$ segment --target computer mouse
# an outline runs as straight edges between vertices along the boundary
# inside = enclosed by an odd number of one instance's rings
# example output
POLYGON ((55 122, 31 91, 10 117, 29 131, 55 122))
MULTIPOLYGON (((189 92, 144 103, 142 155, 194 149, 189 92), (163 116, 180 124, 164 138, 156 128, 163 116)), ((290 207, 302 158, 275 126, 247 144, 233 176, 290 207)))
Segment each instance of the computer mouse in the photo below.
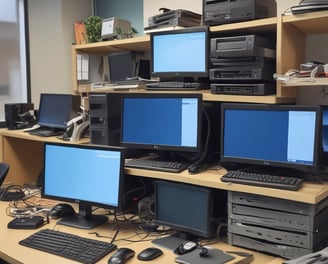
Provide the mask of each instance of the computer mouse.
POLYGON ((160 249, 155 247, 150 247, 143 250, 138 254, 137 258, 140 260, 149 261, 147 260, 152 260, 162 255, 163 253, 164 252, 160 249))
POLYGON ((133 249, 125 248, 120 248, 109 258, 108 263, 109 264, 123 264, 125 263, 131 258, 135 255, 135 251, 131 250, 133 249))
POLYGON ((49 211, 49 216, 52 218, 57 219, 62 217, 66 217, 75 215, 75 211, 73 207, 71 205, 64 203, 60 203, 56 205, 49 211))

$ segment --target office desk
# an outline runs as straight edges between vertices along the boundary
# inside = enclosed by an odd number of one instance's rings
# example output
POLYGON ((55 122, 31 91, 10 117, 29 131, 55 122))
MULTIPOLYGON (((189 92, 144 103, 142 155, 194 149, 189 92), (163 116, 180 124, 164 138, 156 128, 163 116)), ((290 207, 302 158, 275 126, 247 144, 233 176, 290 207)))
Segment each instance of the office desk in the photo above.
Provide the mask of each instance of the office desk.
MULTIPOLYGON (((153 179, 162 179, 192 184, 231 191, 243 192, 285 199, 295 201, 311 204, 317 204, 328 196, 328 183, 318 184, 306 182, 298 192, 244 185, 221 183, 220 178, 225 172, 225 168, 213 168, 199 174, 192 175, 185 171, 179 174, 138 169, 125 168, 125 173, 137 177, 147 177, 153 179)), ((22 131, 16 130, 11 131, 6 129, 0 129, 0 137, 1 159, 10 164, 10 170, 6 181, 16 184, 30 183, 35 182, 41 170, 42 166, 43 146, 45 142, 65 142, 54 137, 46 138, 30 135, 22 131)), ((18 262, 13 263, 24 262, 24 254, 35 254, 35 258, 40 254, 46 257, 45 253, 36 253, 30 249, 23 249, 17 246, 17 242, 27 234, 31 234, 31 231, 19 230, 7 230, 6 225, 10 218, 1 219, 0 224, 3 234, 0 234, 0 245, 9 245, 0 253, 12 257, 17 255, 18 262), (12 242, 7 244, 7 240, 12 242)), ((257 254, 254 263, 264 263, 277 264, 282 262, 280 258, 271 257, 261 254, 257 254), (268 258, 264 260, 260 258, 268 258)), ((73 233, 88 235, 87 231, 71 229, 64 227, 60 227, 61 230, 68 230, 73 233)), ((133 246, 137 251, 151 243, 149 242, 144 242, 140 243, 134 243, 133 246)), ((172 263, 173 256, 170 251, 167 255, 171 255, 171 260, 163 263, 172 263)), ((224 248, 230 246, 223 244, 217 245, 224 248)), ((88 139, 84 139, 81 143, 88 143, 88 139)), ((58 264, 58 257, 52 257, 58 264)), ((3 211, 6 205, 2 205, 3 211)), ((31 263, 35 263, 30 257, 31 263)), ((55 224, 51 223, 50 228, 55 224)), ((157 264, 163 262, 153 262, 157 264)))
MULTIPOLYGON (((220 181, 220 177, 227 171, 223 168, 213 168, 199 174, 191 174, 186 170, 181 173, 172 173, 138 169, 126 168, 125 173, 129 175, 169 180, 231 191, 245 192, 296 201, 312 204, 316 204, 328 196, 328 183, 317 184, 306 182, 300 190, 296 192, 277 189, 268 188, 246 185, 224 183, 220 181)), ((16 184, 30 183, 35 182, 42 168, 43 146, 45 142, 59 142, 63 143, 67 142, 53 137, 42 137, 31 135, 20 130, 16 130, 0 129, 0 159, 10 164, 10 169, 6 181, 16 184)), ((83 139, 80 143, 88 143, 88 139, 83 139)))
MULTIPOLYGON (((7 202, 0 202, 0 254, 0 258, 5 260, 10 263, 19 264, 42 264, 60 264, 77 263, 77 262, 44 252, 19 245, 18 242, 22 239, 37 231, 38 230, 27 230, 7 229, 7 224, 12 218, 6 215, 5 211, 8 204, 7 202)), ((42 228, 48 228, 62 231, 86 237, 105 241, 109 241, 111 238, 98 238, 93 234, 89 234, 89 232, 97 232, 101 235, 108 236, 112 236, 114 232, 111 229, 113 225, 111 221, 101 226, 91 230, 78 229, 59 225, 56 225, 56 220, 51 219, 49 224, 44 225, 42 228)), ((143 235, 131 237, 135 234, 131 225, 129 229, 129 225, 123 225, 114 243, 119 247, 127 247, 133 249, 137 254, 145 248, 153 245, 149 239, 141 242, 126 242, 119 239, 129 238, 136 241, 140 239, 143 235)), ((254 264, 282 264, 282 259, 273 257, 239 248, 230 246, 222 242, 220 242, 210 246, 212 246, 224 250, 237 250, 254 254, 254 264)), ((162 248, 164 254, 157 259, 152 261, 148 261, 147 263, 161 264, 167 264, 174 263, 175 254, 172 251, 162 248)), ((103 258, 98 263, 106 264, 113 252, 103 258)), ((127 263, 135 264, 147 262, 137 260, 136 256, 127 263)), ((228 262, 231 263, 237 263, 244 258, 236 256, 235 260, 228 262)), ((150 238, 156 238, 154 236, 150 238)))

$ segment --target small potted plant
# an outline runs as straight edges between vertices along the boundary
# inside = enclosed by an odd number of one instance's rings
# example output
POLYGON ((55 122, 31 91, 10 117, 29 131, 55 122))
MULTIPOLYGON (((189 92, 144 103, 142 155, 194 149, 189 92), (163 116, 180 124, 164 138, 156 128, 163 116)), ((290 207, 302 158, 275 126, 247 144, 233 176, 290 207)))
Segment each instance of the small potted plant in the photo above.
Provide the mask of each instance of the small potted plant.
POLYGON ((85 21, 86 32, 88 39, 88 43, 95 42, 101 41, 101 34, 102 22, 102 18, 101 18, 97 16, 89 16, 85 21))

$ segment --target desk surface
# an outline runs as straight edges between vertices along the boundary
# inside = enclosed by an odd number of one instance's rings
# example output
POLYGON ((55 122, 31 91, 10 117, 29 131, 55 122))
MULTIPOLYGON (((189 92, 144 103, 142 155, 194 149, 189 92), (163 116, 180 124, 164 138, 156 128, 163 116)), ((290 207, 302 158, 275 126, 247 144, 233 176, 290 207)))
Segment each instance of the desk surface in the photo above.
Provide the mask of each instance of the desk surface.
MULTIPOLYGON (((10 216, 6 215, 7 202, 0 202, 0 210, 1 214, 0 221, 0 258, 12 263, 36 264, 40 263, 55 264, 78 263, 68 259, 19 245, 18 242, 22 239, 37 231, 38 230, 25 230, 7 229, 7 223, 13 219, 10 216)), ((156 238, 155 236, 151 236, 144 240, 142 239, 146 233, 140 234, 139 235, 133 231, 132 225, 128 224, 121 225, 121 229, 114 243, 119 247, 127 247, 133 249, 137 254, 143 249, 153 245, 150 239, 156 238), (126 242, 124 239, 134 240, 139 242, 126 242)), ((91 230, 88 230, 72 228, 60 225, 56 225, 56 220, 51 219, 49 224, 44 225, 42 228, 48 228, 62 231, 90 238, 107 241, 111 238, 98 238, 93 234, 88 234, 91 232, 98 232, 98 234, 109 237, 113 235, 114 231, 112 231, 113 223, 111 221, 101 226, 91 230)), ((283 260, 280 258, 254 252, 244 249, 230 246, 222 242, 219 242, 211 246, 224 250, 235 250, 252 253, 254 256, 253 264, 281 264, 283 260)), ((163 248, 162 247, 164 254, 157 259, 147 263, 162 264, 174 263, 175 254, 171 251, 163 248)), ((114 253, 111 253, 97 262, 105 264, 109 258, 114 253)), ((127 263, 144 263, 135 257, 127 263)), ((237 256, 234 260, 228 263, 238 263, 242 258, 237 256)), ((55 204, 55 200, 51 202, 55 204)))
MULTIPOLYGON (((126 168, 125 171, 128 175, 147 177, 157 179, 163 179, 193 184, 202 186, 233 191, 244 192, 262 195, 313 204, 315 204, 328 197, 328 182, 318 184, 314 183, 305 182, 300 190, 296 191, 290 191, 246 185, 226 183, 221 182, 220 177, 227 171, 223 168, 213 168, 199 174, 191 174, 186 170, 180 174, 147 170, 126 168)), ((3 138, 2 143, 3 160, 9 162, 11 169, 8 174, 11 178, 25 174, 29 171, 36 173, 41 167, 41 159, 37 160, 32 156, 42 155, 40 146, 45 142, 64 142, 54 137, 42 137, 31 135, 20 130, 16 130, 0 129, 0 134, 3 138), (30 154, 32 148, 40 148, 39 152, 30 154), (19 152, 22 156, 18 157, 19 152)), ((83 139, 82 143, 87 143, 88 139, 83 139)), ((26 178, 31 177, 29 174, 26 178)))

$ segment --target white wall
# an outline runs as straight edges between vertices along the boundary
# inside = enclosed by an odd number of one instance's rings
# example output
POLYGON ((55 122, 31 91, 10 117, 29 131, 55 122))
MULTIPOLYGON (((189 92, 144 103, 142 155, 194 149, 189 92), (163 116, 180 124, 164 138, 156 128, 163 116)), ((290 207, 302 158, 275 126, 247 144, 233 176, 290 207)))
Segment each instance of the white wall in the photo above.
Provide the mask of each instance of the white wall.
POLYGON ((30 0, 28 2, 29 23, 30 45, 31 92, 32 96, 32 101, 37 109, 38 107, 40 93, 45 92, 72 93, 72 73, 71 46, 74 41, 74 21, 77 19, 84 19, 92 14, 92 0, 30 0))

